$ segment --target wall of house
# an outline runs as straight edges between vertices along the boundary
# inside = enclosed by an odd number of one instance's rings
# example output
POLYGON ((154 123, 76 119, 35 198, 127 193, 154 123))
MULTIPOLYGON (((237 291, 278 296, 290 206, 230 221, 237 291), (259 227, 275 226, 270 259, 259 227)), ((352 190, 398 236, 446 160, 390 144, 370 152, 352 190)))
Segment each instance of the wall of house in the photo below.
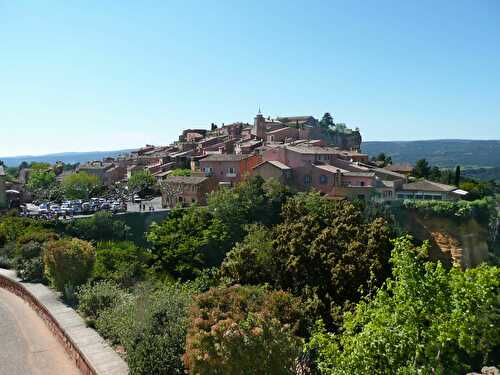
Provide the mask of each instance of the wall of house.
POLYGON ((281 184, 286 185, 291 182, 292 170, 283 170, 269 163, 265 163, 260 165, 253 169, 252 175, 259 176, 266 180, 273 178, 279 181, 281 184))
POLYGON ((374 186, 374 180, 372 177, 354 176, 344 176, 343 174, 342 179, 342 185, 346 187, 353 186, 351 187, 366 186, 374 186))
POLYGON ((267 142, 283 142, 287 139, 297 139, 299 134, 298 129, 294 128, 286 127, 281 129, 266 133, 267 142))

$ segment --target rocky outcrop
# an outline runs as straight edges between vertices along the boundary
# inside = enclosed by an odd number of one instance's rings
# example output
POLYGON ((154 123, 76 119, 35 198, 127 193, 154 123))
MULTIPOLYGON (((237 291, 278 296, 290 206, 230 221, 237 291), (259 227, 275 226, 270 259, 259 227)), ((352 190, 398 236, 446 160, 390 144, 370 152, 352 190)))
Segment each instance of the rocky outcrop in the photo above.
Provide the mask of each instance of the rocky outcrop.
POLYGON ((440 260, 447 264, 459 264, 462 268, 466 268, 477 265, 487 260, 490 256, 488 249, 488 228, 480 224, 474 218, 463 222, 458 222, 452 219, 438 217, 432 218, 426 217, 425 219, 414 212, 407 212, 402 223, 406 230, 412 234, 417 239, 423 241, 428 239, 431 245, 430 254, 431 258, 440 260))
POLYGON ((481 369, 481 373, 474 372, 472 373, 467 373, 467 375, 500 375, 500 370, 496 367, 484 367, 481 369))

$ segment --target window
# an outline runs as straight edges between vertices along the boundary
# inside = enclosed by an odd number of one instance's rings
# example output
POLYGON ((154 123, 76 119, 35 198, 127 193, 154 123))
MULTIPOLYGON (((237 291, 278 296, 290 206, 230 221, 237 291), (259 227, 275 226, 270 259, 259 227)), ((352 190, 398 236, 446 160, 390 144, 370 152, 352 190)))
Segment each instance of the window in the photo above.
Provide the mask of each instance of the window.
POLYGON ((234 167, 230 167, 228 173, 233 174, 237 173, 236 172, 234 167))
POLYGON ((365 186, 365 182, 364 181, 360 181, 360 186, 363 186, 361 187, 365 186))
POLYGON ((327 182, 327 176, 325 175, 320 175, 319 182, 320 180, 320 184, 326 184, 327 182))
POLYGON ((309 185, 311 182, 311 176, 309 175, 305 175, 304 178, 304 184, 309 185))

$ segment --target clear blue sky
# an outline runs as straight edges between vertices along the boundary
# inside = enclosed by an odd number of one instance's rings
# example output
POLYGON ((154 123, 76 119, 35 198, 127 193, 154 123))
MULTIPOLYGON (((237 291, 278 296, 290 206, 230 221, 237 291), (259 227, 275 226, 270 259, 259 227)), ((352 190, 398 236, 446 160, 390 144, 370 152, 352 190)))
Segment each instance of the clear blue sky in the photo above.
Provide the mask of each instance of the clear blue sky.
POLYGON ((337 121, 360 127, 365 140, 404 140, 445 138, 500 139, 500 0, 442 1, 164 1, 46 1, 0 0, 0 156, 68 151, 101 150, 135 147, 145 143, 164 144, 174 140, 181 129, 188 127, 208 127, 211 122, 251 121, 260 105, 265 115, 320 115, 329 110, 337 121))

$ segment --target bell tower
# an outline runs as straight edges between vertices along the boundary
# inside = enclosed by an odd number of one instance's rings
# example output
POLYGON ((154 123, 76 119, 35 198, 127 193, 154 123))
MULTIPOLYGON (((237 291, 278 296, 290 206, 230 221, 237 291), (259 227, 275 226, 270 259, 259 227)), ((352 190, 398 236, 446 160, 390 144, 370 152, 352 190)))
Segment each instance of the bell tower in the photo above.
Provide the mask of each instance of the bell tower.
POLYGON ((257 138, 264 139, 265 137, 265 119, 261 112, 260 108, 259 107, 258 113, 254 119, 254 134, 257 138))

